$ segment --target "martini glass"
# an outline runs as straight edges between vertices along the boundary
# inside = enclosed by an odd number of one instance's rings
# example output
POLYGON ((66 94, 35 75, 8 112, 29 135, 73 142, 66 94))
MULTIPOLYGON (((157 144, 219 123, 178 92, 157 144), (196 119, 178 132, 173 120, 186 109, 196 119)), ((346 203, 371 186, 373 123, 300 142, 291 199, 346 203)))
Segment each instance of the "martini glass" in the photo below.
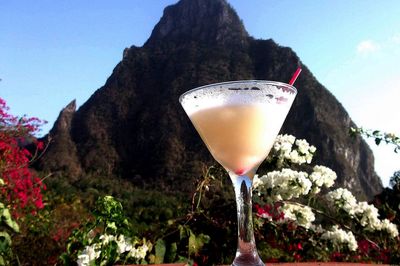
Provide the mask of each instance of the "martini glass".
POLYGON ((236 256, 232 264, 236 266, 264 265, 259 256, 256 247, 253 230, 252 213, 252 186, 253 178, 259 166, 268 154, 296 96, 297 91, 293 86, 283 83, 271 81, 249 80, 245 81, 236 81, 212 84, 193 89, 181 95, 179 101, 215 160, 219 162, 227 171, 233 183, 237 207, 238 231, 238 239, 236 256))

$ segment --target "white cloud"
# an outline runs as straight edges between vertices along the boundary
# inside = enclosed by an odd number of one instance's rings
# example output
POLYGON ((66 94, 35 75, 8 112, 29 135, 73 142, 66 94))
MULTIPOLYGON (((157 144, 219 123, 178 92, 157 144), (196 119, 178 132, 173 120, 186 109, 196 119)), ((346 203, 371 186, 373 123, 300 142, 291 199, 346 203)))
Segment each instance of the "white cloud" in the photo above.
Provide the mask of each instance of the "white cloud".
POLYGON ((365 41, 361 41, 357 46, 357 53, 360 54, 365 55, 373 53, 379 50, 380 49, 380 45, 374 41, 372 40, 363 40, 365 41))
POLYGON ((396 34, 391 37, 391 41, 395 44, 400 44, 400 33, 399 33, 397 34, 396 34))

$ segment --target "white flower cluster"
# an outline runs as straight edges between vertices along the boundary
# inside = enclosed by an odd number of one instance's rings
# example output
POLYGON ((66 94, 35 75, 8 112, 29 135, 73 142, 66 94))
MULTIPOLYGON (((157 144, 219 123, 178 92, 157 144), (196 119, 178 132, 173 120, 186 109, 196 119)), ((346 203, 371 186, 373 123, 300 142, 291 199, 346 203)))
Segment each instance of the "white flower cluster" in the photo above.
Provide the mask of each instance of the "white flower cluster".
POLYGON ((324 186, 328 188, 333 186, 334 183, 337 177, 336 173, 334 171, 327 167, 319 165, 315 166, 314 165, 313 171, 309 176, 309 178, 313 184, 313 186, 311 191, 314 195, 320 192, 322 186, 324 186))
POLYGON ((304 172, 300 172, 296 171, 286 168, 285 168, 280 171, 274 171, 270 172, 266 175, 260 177, 256 176, 253 181, 253 187, 259 191, 266 191, 272 188, 272 195, 270 195, 273 200, 288 200, 292 198, 297 198, 302 195, 307 195, 309 192, 312 185, 311 181, 307 178, 308 174, 304 172))
POLYGON ((132 241, 132 239, 123 235, 116 236, 110 235, 105 234, 100 236, 101 243, 95 243, 89 246, 86 246, 82 252, 78 256, 77 264, 80 266, 86 266, 93 265, 94 261, 100 257, 102 247, 107 245, 112 242, 115 242, 117 245, 117 250, 118 254, 123 254, 127 252, 126 256, 127 258, 142 259, 146 257, 149 247, 145 241, 143 245, 136 247, 137 241, 132 241))
POLYGON ((289 220, 296 221, 297 224, 304 227, 308 229, 312 226, 312 222, 315 220, 315 216, 313 212, 310 207, 297 205, 298 204, 285 203, 280 209, 284 214, 284 218, 285 220, 289 220))
POLYGON ((296 139, 294 136, 285 134, 286 135, 278 135, 276 139, 273 147, 272 154, 275 154, 278 158, 278 165, 280 168, 285 160, 286 160, 292 163, 300 165, 304 163, 311 163, 314 154, 316 150, 315 146, 310 146, 306 140, 296 139))
POLYGON ((320 225, 322 224, 316 224, 318 225, 312 224, 311 225, 309 229, 313 231, 318 234, 321 234, 325 232, 325 229, 320 225))
POLYGON ((386 231, 390 236, 394 238, 399 235, 396 225, 392 223, 386 219, 382 221, 379 218, 378 209, 374 206, 365 202, 358 202, 349 190, 341 188, 339 188, 327 194, 328 200, 334 203, 338 207, 348 213, 351 217, 355 217, 359 222, 366 230, 373 231, 386 231))
POLYGON ((392 223, 387 219, 384 219, 381 223, 381 229, 382 231, 386 231, 390 236, 394 238, 398 236, 399 234, 398 230, 396 225, 392 223))
POLYGON ((84 249, 78 257, 77 262, 78 266, 88 266, 92 264, 98 258, 99 258, 101 253, 100 248, 100 244, 93 244, 95 245, 87 246, 84 249))
POLYGON ((328 200, 332 202, 339 208, 343 210, 348 213, 351 217, 354 217, 356 211, 357 201, 356 199, 350 191, 344 188, 339 188, 337 189, 332 191, 327 194, 327 196, 328 200))
POLYGON ((355 207, 355 211, 356 215, 360 220, 359 219, 360 224, 368 230, 373 231, 382 229, 381 228, 381 222, 379 218, 377 217, 379 216, 378 209, 374 206, 365 202, 359 202, 355 207))
POLYGON ((339 247, 344 244, 347 244, 348 248, 352 251, 355 251, 358 247, 357 241, 352 233, 353 232, 347 232, 341 229, 336 225, 334 225, 331 230, 327 231, 324 232, 321 237, 322 239, 326 239, 332 241, 333 244, 339 246, 339 247))
POLYGON ((381 220, 377 217, 379 216, 378 209, 374 206, 365 202, 360 202, 357 207, 356 214, 360 221, 360 223, 366 230, 375 231, 385 231, 393 238, 398 237, 399 233, 396 225, 392 223, 387 219, 381 220))
MULTIPOLYGON (((320 192, 322 187, 331 188, 337 178, 336 173, 329 168, 321 165, 316 165, 310 174, 285 168, 279 171, 270 172, 260 177, 256 175, 253 180, 253 188, 258 195, 273 201, 283 201, 284 203, 279 209, 284 215, 283 222, 288 221, 295 221, 298 225, 321 234, 321 238, 331 241, 334 245, 340 247, 344 245, 350 250, 355 251, 358 247, 357 242, 352 232, 347 232, 341 229, 336 225, 332 227, 329 231, 325 231, 321 225, 317 226, 313 224, 315 219, 315 215, 310 207, 299 204, 285 202, 291 199, 310 194, 316 194, 320 192)), ((398 227, 387 219, 380 220, 377 208, 366 202, 358 202, 351 192, 344 188, 339 188, 326 194, 327 199, 335 206, 346 213, 366 231, 376 231, 385 232, 393 238, 399 237, 398 227)), ((298 139, 291 135, 278 135, 271 151, 271 155, 274 160, 277 159, 277 166, 280 168, 286 164, 299 164, 310 163, 316 150, 314 146, 309 145, 307 141, 298 139)))

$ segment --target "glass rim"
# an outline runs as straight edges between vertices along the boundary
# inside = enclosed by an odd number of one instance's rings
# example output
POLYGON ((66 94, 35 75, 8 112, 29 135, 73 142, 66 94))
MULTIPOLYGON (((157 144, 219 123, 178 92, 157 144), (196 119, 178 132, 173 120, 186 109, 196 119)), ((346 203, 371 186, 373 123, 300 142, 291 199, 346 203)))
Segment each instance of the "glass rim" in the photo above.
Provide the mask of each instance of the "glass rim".
POLYGON ((267 80, 259 80, 256 79, 252 80, 238 80, 221 82, 213 83, 193 88, 181 94, 179 98, 179 102, 182 102, 183 97, 193 92, 201 89, 205 89, 222 85, 232 84, 243 83, 243 84, 248 83, 257 83, 270 84, 279 85, 291 88, 295 91, 295 94, 297 94, 297 90, 294 86, 284 82, 267 80))

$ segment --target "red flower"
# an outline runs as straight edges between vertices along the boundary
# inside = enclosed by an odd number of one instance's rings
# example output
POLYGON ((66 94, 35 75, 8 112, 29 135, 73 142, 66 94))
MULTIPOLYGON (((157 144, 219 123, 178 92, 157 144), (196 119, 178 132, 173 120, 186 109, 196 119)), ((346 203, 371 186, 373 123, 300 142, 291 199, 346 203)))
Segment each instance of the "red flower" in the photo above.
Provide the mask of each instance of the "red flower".
POLYGON ((301 255, 297 253, 296 252, 293 256, 294 260, 297 261, 301 260, 301 255))
POLYGON ((379 260, 386 264, 389 263, 390 259, 390 250, 385 249, 381 251, 378 258, 379 260))
POLYGON ((303 248, 301 243, 296 243, 298 244, 289 244, 288 250, 291 251, 295 251, 302 250, 303 248))
POLYGON ((262 218, 267 218, 267 219, 276 221, 284 219, 284 213, 279 210, 280 205, 278 204, 273 205, 269 204, 264 205, 264 207, 259 206, 261 205, 255 204, 256 214, 258 216, 262 218))
POLYGON ((358 249, 359 249, 361 253, 367 254, 369 251, 370 245, 368 241, 366 240, 360 240, 358 243, 358 249))
POLYGON ((42 141, 38 141, 36 144, 36 148, 39 150, 43 150, 44 148, 44 143, 42 141))
MULTIPOLYGON (((21 118, 15 117, 7 113, 9 109, 4 100, 0 98, 0 177, 6 184, 0 187, 0 200, 4 202, 9 206, 12 206, 13 210, 15 216, 20 216, 23 211, 33 212, 44 207, 41 192, 45 187, 40 178, 28 168, 32 154, 26 149, 20 146, 25 142, 27 137, 32 137, 42 123, 39 119, 23 117, 21 118)), ((37 143, 38 148, 44 147, 42 142, 37 143)))
POLYGON ((334 261, 341 261, 343 259, 344 255, 342 253, 338 252, 333 252, 331 255, 331 260, 334 261))

